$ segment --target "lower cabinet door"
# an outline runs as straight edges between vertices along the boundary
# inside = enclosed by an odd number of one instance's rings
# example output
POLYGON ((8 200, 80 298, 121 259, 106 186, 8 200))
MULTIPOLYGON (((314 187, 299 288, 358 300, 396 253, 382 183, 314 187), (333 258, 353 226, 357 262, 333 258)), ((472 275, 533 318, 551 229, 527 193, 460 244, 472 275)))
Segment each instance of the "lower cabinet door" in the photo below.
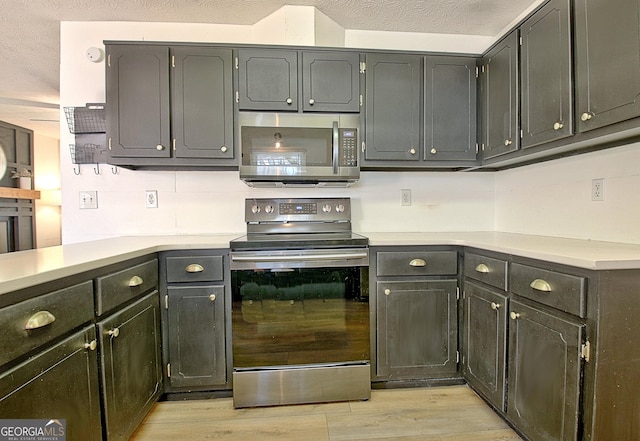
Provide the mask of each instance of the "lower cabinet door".
POLYGON ((580 348, 582 340, 583 326, 512 300, 510 306, 509 336, 508 397, 507 416, 532 441, 577 441, 578 431, 581 365, 580 348))
POLYGON ((466 307, 465 314, 466 331, 465 340, 466 349, 465 364, 465 376, 469 384, 473 387, 500 410, 505 411, 505 370, 507 335, 507 297, 469 282, 465 282, 466 307))
POLYGON ((97 352, 95 348, 95 328, 91 326, 30 358, 23 363, 0 375, 0 419, 50 419, 66 420, 66 441, 98 441, 102 439, 98 378, 97 352))
POLYGON ((377 374, 379 378, 390 379, 421 379, 452 374, 457 371, 457 280, 441 280, 437 281, 377 281, 377 374))
POLYGON ((214 285, 208 286, 168 287, 168 319, 170 378, 171 387, 201 387, 223 385, 227 382, 225 347, 225 311, 224 286, 214 285))
POLYGON ((154 292, 98 323, 98 331, 101 344, 101 371, 103 386, 103 404, 105 415, 107 441, 127 441, 153 405, 162 391, 160 315, 158 291, 154 292))

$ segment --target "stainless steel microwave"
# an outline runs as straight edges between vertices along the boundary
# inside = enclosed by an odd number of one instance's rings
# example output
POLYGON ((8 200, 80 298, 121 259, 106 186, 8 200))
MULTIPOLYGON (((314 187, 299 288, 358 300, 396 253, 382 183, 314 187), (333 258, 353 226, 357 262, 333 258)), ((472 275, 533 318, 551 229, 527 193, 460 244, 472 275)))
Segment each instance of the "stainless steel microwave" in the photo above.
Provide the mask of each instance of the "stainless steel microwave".
POLYGON ((259 187, 288 186, 347 186, 357 181, 360 176, 358 152, 358 136, 359 116, 338 114, 330 115, 326 114, 318 115, 266 113, 240 113, 239 118, 239 142, 241 154, 240 167, 240 178, 250 186, 259 187))

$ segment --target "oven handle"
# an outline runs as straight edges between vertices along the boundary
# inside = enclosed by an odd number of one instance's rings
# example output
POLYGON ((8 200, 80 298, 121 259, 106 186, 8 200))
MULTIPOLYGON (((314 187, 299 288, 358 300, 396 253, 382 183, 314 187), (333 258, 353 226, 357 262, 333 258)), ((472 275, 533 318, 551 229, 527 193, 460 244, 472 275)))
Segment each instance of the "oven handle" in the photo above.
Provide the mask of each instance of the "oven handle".
POLYGON ((279 255, 243 256, 232 255, 230 260, 238 262, 271 262, 302 261, 313 261, 334 260, 338 259, 345 260, 353 260, 367 258, 369 254, 366 252, 358 252, 354 253, 346 253, 342 254, 338 253, 332 254, 321 254, 299 255, 279 255))
POLYGON ((333 174, 336 175, 338 174, 339 158, 339 135, 338 122, 334 120, 332 131, 332 150, 333 156, 332 154, 333 168, 333 174))

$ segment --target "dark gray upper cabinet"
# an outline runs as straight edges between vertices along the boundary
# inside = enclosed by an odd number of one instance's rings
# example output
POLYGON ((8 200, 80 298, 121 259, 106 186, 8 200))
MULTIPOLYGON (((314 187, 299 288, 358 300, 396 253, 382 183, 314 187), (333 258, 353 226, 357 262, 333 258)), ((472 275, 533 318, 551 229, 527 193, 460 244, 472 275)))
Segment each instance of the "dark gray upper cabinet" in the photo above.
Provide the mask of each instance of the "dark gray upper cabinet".
POLYGON ((507 416, 532 441, 574 441, 578 439, 578 430, 582 360, 580 354, 583 326, 513 300, 510 304, 508 386, 507 416))
POLYGON ((576 110, 578 131, 583 132, 635 117, 640 116, 640 42, 640 3, 636 0, 575 0, 575 46, 576 68, 576 110))
POLYGON ((232 50, 218 48, 174 47, 171 51, 172 61, 171 93, 173 148, 175 157, 216 158, 233 158, 233 117, 232 50))
POLYGON ((324 112, 360 112, 360 94, 359 85, 360 65, 358 53, 348 52, 279 50, 273 49, 247 49, 238 49, 237 58, 238 80, 238 106, 240 110, 324 112))
POLYGON ((123 45, 113 44, 107 46, 106 82, 107 86, 107 136, 109 147, 109 164, 139 167, 152 166, 234 166, 233 121, 232 50, 223 48, 182 46, 171 47, 156 45, 123 45))
POLYGON ((170 156, 169 57, 169 48, 162 46, 130 45, 124 46, 115 45, 107 47, 106 79, 106 94, 107 106, 106 113, 107 133, 110 157, 143 157, 166 158, 170 156))
POLYGON ((519 42, 517 29, 503 39, 487 53, 483 59, 482 72, 482 95, 483 99, 482 108, 482 146, 484 159, 492 158, 519 149, 518 122, 518 56, 519 42))
POLYGON ((330 112, 360 112, 360 57, 358 53, 344 52, 314 52, 304 51, 302 55, 302 82, 303 98, 302 105, 303 111, 330 112))
MULTIPOLYGON (((364 160, 405 161, 419 161, 421 141, 423 57, 411 55, 393 54, 368 54, 366 61, 367 68, 365 84, 366 94, 365 118, 366 146, 364 160)), ((363 166, 370 165, 365 162, 363 166)))
POLYGON ((240 110, 289 111, 298 111, 298 89, 297 85, 298 55, 297 51, 288 50, 240 49, 237 56, 238 82, 238 106, 240 110))
POLYGON ((521 118, 522 138, 521 143, 523 148, 534 146, 550 141, 573 135, 573 111, 572 82, 570 0, 552 0, 535 13, 520 27, 521 37, 521 118))
POLYGON ((477 100, 476 59, 470 58, 427 56, 426 60, 425 79, 425 119, 424 128, 425 136, 424 155, 423 159, 427 161, 450 160, 475 160, 477 153, 476 104, 477 100))

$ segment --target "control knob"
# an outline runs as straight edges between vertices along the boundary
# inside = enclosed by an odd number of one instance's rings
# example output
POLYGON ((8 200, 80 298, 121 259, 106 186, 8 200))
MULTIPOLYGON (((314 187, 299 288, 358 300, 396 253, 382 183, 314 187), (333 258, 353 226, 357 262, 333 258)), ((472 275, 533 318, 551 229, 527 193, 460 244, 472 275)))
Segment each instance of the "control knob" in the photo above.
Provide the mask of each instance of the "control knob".
POLYGON ((257 205, 253 205, 251 208, 252 213, 256 214, 260 212, 261 211, 260 206, 256 204, 257 205))
POLYGON ((336 207, 336 212, 341 213, 345 211, 345 207, 344 204, 337 204, 336 207))
POLYGON ((269 214, 274 212, 274 208, 273 205, 270 204, 265 207, 265 213, 269 214))
POLYGON ((322 208, 323 212, 327 213, 331 212, 332 208, 330 204, 324 204, 322 208))

